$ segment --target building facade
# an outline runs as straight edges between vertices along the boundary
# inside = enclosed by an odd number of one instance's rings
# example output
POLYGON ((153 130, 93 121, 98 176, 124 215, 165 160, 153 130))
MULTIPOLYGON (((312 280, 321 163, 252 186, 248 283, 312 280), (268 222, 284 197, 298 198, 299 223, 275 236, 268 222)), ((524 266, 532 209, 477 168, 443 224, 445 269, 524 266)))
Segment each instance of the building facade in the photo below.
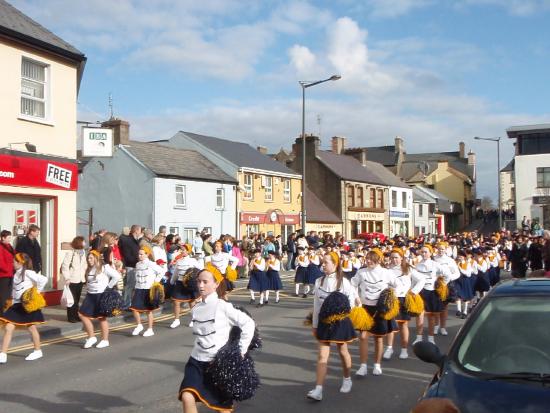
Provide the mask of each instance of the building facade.
POLYGON ((515 211, 515 199, 516 195, 515 190, 515 180, 514 167, 515 163, 513 158, 505 167, 500 170, 499 184, 500 186, 500 205, 502 210, 505 211, 506 210, 515 211))
POLYGON ((45 296, 49 305, 58 303, 62 286, 58 283, 58 269, 63 258, 62 243, 71 241, 76 234, 76 195, 78 176, 76 156, 76 101, 86 59, 81 52, 58 37, 5 2, 0 3, 0 116, 3 132, 0 138, 0 228, 12 231, 16 238, 24 235, 29 225, 36 224, 41 228, 39 240, 42 252, 42 272, 48 279, 45 296))

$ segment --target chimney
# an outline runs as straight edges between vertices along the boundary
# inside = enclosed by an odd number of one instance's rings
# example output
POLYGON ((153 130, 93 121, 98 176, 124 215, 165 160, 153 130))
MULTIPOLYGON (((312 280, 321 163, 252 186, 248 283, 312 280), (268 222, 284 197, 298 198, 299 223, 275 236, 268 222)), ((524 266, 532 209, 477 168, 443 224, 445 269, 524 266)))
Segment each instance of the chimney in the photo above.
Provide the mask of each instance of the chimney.
POLYGON ((399 154, 403 154, 404 152, 404 146, 402 137, 398 136, 396 136, 394 146, 395 144, 395 153, 399 154))
POLYGON ((468 154, 468 166, 471 166, 473 171, 473 173, 472 173, 474 181, 477 179, 476 174, 476 157, 475 153, 470 150, 470 151, 468 154))
POLYGON ((257 146, 257 148, 258 152, 259 152, 264 155, 267 155, 267 147, 263 146, 257 146))
POLYGON ((360 157, 360 161, 363 167, 367 166, 366 165, 367 159, 367 149, 365 148, 361 148, 360 157))
POLYGON ((111 128, 113 131, 113 145, 118 145, 120 144, 124 145, 128 145, 130 139, 129 130, 130 126, 129 122, 117 118, 113 118, 109 120, 102 123, 101 126, 105 128, 111 128))
MULTIPOLYGON (((464 159, 465 157, 465 144, 464 142, 460 142, 459 145, 459 158, 464 159)), ((475 164, 475 161, 474 162, 475 164)))
POLYGON ((341 154, 343 153, 345 149, 346 139, 345 137, 340 137, 334 136, 333 138, 332 136, 331 148, 332 152, 336 154, 341 154))

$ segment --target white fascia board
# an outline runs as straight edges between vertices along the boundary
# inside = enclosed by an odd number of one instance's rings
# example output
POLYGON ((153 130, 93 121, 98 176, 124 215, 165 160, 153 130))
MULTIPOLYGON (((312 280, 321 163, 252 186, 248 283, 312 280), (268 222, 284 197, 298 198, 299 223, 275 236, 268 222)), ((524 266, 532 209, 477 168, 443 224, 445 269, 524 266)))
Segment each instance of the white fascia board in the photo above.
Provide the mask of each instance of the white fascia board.
POLYGON ((290 174, 279 172, 259 169, 244 167, 239 168, 239 172, 252 173, 264 175, 275 176, 287 178, 302 179, 302 175, 294 174, 290 174))

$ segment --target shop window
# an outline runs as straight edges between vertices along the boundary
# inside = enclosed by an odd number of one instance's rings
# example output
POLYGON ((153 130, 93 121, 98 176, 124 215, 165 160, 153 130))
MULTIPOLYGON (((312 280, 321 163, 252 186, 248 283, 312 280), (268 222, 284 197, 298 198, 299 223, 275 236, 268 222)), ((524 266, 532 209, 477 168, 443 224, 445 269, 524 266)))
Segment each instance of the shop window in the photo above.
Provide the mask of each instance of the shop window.
POLYGON ((243 199, 248 200, 252 200, 253 198, 253 175, 251 174, 244 174, 244 192, 243 199))
POLYGON ((284 185, 283 190, 283 196, 284 202, 291 202, 291 180, 289 179, 284 179, 283 182, 284 185))
POLYGON ((537 168, 537 187, 542 188, 546 188, 550 187, 550 168, 548 167, 539 167, 541 168, 537 168))
POLYGON ((216 191, 216 210, 224 210, 225 206, 225 190, 222 188, 217 188, 216 191))
POLYGON ((355 188, 352 186, 350 184, 347 188, 348 207, 352 207, 355 206, 355 188))
POLYGON ((175 186, 175 208, 186 208, 186 190, 185 185, 177 184, 175 186))
POLYGON ((45 119, 47 118, 48 88, 48 74, 49 66, 23 57, 21 69, 21 106, 20 111, 21 115, 45 119))
POLYGON ((257 224, 247 224, 246 227, 246 233, 249 237, 255 234, 259 234, 259 225, 257 224))
POLYGON ((273 201, 273 177, 269 176, 265 176, 264 179, 265 200, 266 201, 273 201))
POLYGON ((397 206, 397 191, 393 190, 391 192, 391 206, 392 208, 396 208, 397 206))

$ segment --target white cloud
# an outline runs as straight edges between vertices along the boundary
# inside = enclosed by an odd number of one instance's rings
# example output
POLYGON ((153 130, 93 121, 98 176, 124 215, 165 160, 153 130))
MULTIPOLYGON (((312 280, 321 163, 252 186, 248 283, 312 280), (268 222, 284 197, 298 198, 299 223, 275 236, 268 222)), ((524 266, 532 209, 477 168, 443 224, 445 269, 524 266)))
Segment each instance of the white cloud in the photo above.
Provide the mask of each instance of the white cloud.
POLYGON ((526 17, 534 15, 538 13, 550 11, 550 0, 457 0, 457 7, 472 6, 482 6, 484 5, 501 7, 506 10, 509 14, 520 17, 526 17))
POLYGON ((316 60, 315 56, 307 47, 298 45, 294 45, 289 49, 288 53, 290 58, 290 62, 292 66, 298 74, 308 74, 314 67, 316 60))
POLYGON ((388 18, 394 18, 408 13, 416 9, 423 8, 432 4, 433 4, 433 0, 367 0, 367 6, 370 10, 373 17, 388 18))

